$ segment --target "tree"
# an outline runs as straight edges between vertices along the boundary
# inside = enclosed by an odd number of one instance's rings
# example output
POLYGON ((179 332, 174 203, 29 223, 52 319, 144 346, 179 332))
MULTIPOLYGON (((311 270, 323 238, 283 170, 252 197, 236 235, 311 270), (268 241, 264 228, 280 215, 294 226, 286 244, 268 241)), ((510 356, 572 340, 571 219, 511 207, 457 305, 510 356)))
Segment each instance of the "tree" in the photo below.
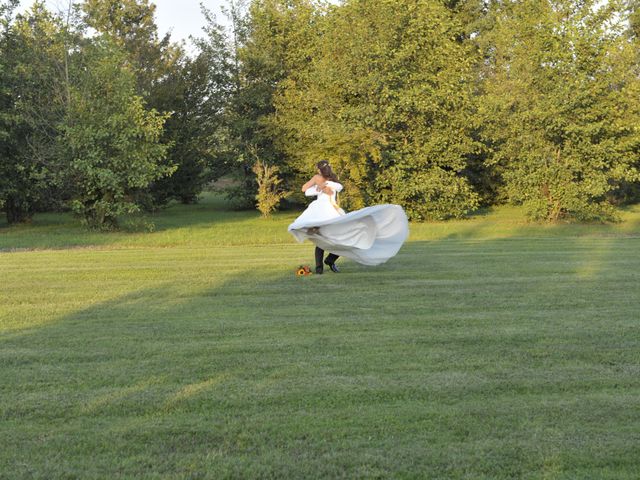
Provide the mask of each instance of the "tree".
POLYGON ((231 160, 231 142, 226 114, 232 92, 232 54, 224 30, 209 11, 203 8, 206 20, 205 37, 193 40, 198 52, 195 58, 183 58, 177 67, 164 78, 157 91, 163 105, 173 113, 165 125, 165 137, 172 143, 168 154, 178 167, 173 175, 155 182, 151 192, 157 197, 156 203, 161 204, 165 202, 161 197, 174 198, 184 203, 194 203, 206 184, 217 179, 228 171, 231 160))
POLYGON ((137 194, 139 203, 149 210, 153 210, 164 205, 173 198, 189 203, 195 201, 203 185, 203 170, 207 158, 194 158, 198 151, 192 147, 198 139, 187 139, 184 135, 200 135, 186 119, 193 117, 187 91, 193 89, 194 85, 185 83, 193 79, 189 72, 191 63, 179 45, 171 42, 170 33, 160 38, 154 17, 156 5, 148 0, 87 0, 82 4, 86 24, 107 37, 126 53, 136 80, 136 94, 144 99, 148 106, 160 112, 173 112, 163 130, 159 141, 169 147, 163 161, 165 167, 174 167, 175 173, 151 184, 148 189, 140 190, 137 194))
POLYGON ((287 76, 293 66, 290 60, 299 50, 294 44, 296 38, 301 38, 308 29, 306 23, 315 8, 310 0, 256 0, 251 3, 245 15, 242 2, 232 1, 228 14, 232 27, 230 43, 232 48, 230 77, 232 82, 231 94, 225 112, 225 123, 228 129, 229 145, 229 165, 237 180, 237 187, 230 190, 230 196, 241 206, 252 206, 258 185, 253 167, 255 154, 268 166, 277 166, 284 178, 291 179, 291 167, 287 159, 287 154, 278 144, 270 120, 275 111, 274 99, 278 86, 287 76))
POLYGON ((623 35, 624 19, 620 2, 614 1, 602 6, 595 1, 551 0, 535 0, 528 2, 503 2, 494 4, 495 28, 484 39, 488 62, 483 72, 484 94, 481 99, 483 138, 493 153, 486 164, 501 171, 508 197, 512 202, 524 204, 531 218, 553 220, 570 217, 580 220, 606 220, 615 218, 610 196, 622 182, 637 181, 638 171, 636 166, 638 138, 638 77, 630 44, 623 35))
POLYGON ((166 204, 173 198, 186 204, 195 203, 203 187, 209 180, 208 168, 210 161, 210 154, 207 148, 205 126, 202 116, 202 106, 206 101, 206 79, 200 62, 185 58, 162 80, 162 88, 157 89, 156 98, 166 109, 172 113, 165 123, 162 138, 164 143, 169 145, 166 162, 176 165, 176 171, 170 176, 163 177, 153 182, 146 194, 150 198, 147 208, 153 209, 166 204))
POLYGON ((374 202, 391 202, 403 204, 412 219, 419 220, 458 217, 477 207, 478 198, 464 174, 469 156, 480 147, 470 134, 472 106, 473 55, 466 43, 460 41, 463 30, 452 11, 437 1, 400 0, 373 2, 365 0, 348 0, 342 5, 317 12, 308 23, 314 27, 316 34, 296 37, 290 44, 297 65, 280 85, 276 99, 276 111, 272 119, 282 149, 286 151, 298 171, 310 171, 313 163, 322 157, 332 160, 347 185, 344 197, 351 208, 374 202))
POLYGON ((12 1, 3 6, 2 30, 0 34, 0 152, 2 159, 0 166, 0 196, 9 224, 29 221, 37 207, 54 200, 56 183, 60 178, 61 165, 59 161, 57 137, 66 107, 66 83, 64 72, 65 45, 63 28, 59 20, 47 11, 42 2, 36 2, 28 12, 13 19, 12 13, 19 2, 12 1))
POLYGON ((154 91, 164 76, 172 71, 177 63, 181 60, 183 53, 179 47, 171 42, 169 33, 160 39, 154 18, 156 6, 148 0, 85 0, 82 6, 85 15, 84 20, 88 26, 105 35, 127 52, 136 77, 137 94, 149 102, 152 107, 162 109, 163 105, 157 105, 153 103, 154 91))
POLYGON ((632 36, 636 39, 640 39, 640 0, 629 0, 629 6, 628 4, 629 14, 629 22, 630 32, 632 36))
MULTIPOLYGON (((12 73, 14 61, 10 55, 13 37, 13 13, 19 4, 19 0, 12 0, 9 2, 0 4, 0 209, 5 209, 6 199, 13 188, 10 174, 14 168, 16 154, 13 139, 13 133, 15 121, 15 113, 13 107, 13 89, 14 81, 12 73)), ((11 215, 7 213, 7 219, 10 223, 14 220, 11 215)))
POLYGON ((161 163, 166 154, 167 146, 159 142, 166 116, 153 110, 146 110, 142 98, 136 95, 135 76, 133 69, 128 65, 126 54, 107 37, 99 37, 85 44, 74 64, 71 106, 64 127, 64 142, 69 163, 69 173, 76 187, 72 204, 73 211, 82 216, 89 228, 106 230, 117 227, 117 216, 139 210, 135 195, 136 190, 148 188, 151 182, 172 173, 174 169, 161 163))

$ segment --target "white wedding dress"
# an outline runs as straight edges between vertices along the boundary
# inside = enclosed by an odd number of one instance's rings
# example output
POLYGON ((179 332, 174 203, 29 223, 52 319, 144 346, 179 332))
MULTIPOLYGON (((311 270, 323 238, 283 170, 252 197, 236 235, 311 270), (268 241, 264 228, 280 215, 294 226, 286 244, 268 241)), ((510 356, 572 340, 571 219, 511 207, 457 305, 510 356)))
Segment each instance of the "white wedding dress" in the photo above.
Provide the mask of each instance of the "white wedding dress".
POLYGON ((385 262, 395 256, 408 236, 408 220, 402 207, 390 204, 376 205, 345 214, 336 204, 336 194, 343 189, 342 184, 329 181, 325 183, 335 192, 330 196, 312 186, 306 191, 305 196, 318 196, 308 207, 287 229, 301 243, 307 238, 325 251, 348 258, 365 265, 377 265, 385 262))

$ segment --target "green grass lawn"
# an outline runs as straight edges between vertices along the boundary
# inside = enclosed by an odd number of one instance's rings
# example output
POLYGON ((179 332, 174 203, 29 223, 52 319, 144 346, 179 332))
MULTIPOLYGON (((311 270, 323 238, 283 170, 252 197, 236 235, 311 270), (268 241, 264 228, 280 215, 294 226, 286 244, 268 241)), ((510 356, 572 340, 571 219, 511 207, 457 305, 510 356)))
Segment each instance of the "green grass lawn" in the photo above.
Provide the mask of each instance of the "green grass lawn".
POLYGON ((611 225, 530 225, 515 208, 495 209, 462 221, 411 225, 411 238, 395 258, 378 268, 342 261, 342 273, 296 278, 294 268, 313 259, 312 244, 296 244, 285 229, 297 212, 285 212, 265 221, 252 212, 228 212, 220 200, 209 196, 198 206, 175 206, 154 216, 154 233, 88 233, 69 215, 38 215, 30 226, 0 228, 0 478, 299 478, 638 479, 640 465, 640 207, 624 210, 622 223, 611 225))

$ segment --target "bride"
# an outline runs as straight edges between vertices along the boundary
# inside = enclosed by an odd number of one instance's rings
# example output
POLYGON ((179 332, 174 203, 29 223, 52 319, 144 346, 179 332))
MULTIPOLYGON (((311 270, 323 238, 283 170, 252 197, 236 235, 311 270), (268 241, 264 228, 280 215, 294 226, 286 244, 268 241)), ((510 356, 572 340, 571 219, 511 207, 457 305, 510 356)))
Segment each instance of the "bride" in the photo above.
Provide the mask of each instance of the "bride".
POLYGON ((396 254, 408 236, 408 223, 406 215, 401 206, 388 204, 372 206, 346 214, 337 204, 337 195, 343 188, 327 161, 323 160, 316 165, 318 169, 317 174, 301 187, 306 196, 318 196, 287 229, 300 243, 309 238, 315 245, 316 273, 323 274, 323 262, 334 272, 340 272, 335 263, 340 255, 365 265, 377 265, 385 262, 396 254), (323 260, 325 250, 331 253, 323 260))

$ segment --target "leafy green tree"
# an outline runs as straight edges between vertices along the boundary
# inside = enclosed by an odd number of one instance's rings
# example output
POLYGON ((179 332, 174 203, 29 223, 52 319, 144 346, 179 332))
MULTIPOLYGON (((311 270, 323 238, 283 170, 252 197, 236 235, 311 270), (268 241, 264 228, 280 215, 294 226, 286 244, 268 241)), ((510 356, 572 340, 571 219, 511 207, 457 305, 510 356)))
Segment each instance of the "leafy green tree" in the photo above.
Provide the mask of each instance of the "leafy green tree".
MULTIPOLYGON (((15 83, 13 73, 13 66, 16 60, 11 57, 14 33, 13 26, 15 9, 19 4, 19 0, 13 0, 9 2, 0 4, 0 209, 6 210, 6 200, 14 188, 11 175, 15 169, 14 165, 16 161, 16 143, 13 136, 14 132, 15 116, 13 94, 13 87, 15 83)), ((11 224, 15 220, 12 214, 7 213, 7 219, 11 224)))
POLYGON ((640 0, 630 0, 628 5, 629 17, 629 23, 630 31, 632 35, 636 39, 640 39, 640 0))
MULTIPOLYGON (((226 111, 230 102, 232 87, 232 52, 223 28, 208 10, 202 9, 207 21, 204 37, 193 40, 198 54, 193 58, 184 57, 178 66, 168 74, 158 88, 158 92, 164 96, 163 105, 173 113, 165 125, 165 136, 172 144, 169 154, 178 167, 175 173, 156 182, 152 190, 155 195, 165 195, 185 203, 194 203, 206 184, 216 180, 228 171, 231 157, 231 145, 228 126, 226 120, 226 111)), ((156 203, 163 203, 161 198, 156 203)))
POLYGON ((610 196, 623 182, 638 181, 637 165, 638 126, 638 77, 631 45, 623 35, 624 19, 621 2, 613 1, 603 5, 595 1, 551 0, 534 0, 526 2, 502 2, 494 4, 495 28, 484 39, 488 60, 482 75, 485 80, 481 101, 483 136, 492 153, 487 165, 501 171, 509 200, 524 204, 533 219, 556 220, 567 217, 583 220, 606 220, 615 218, 610 196))
POLYGON ((82 7, 86 24, 104 35, 126 52, 136 79, 136 93, 143 98, 148 106, 162 112, 173 112, 165 126, 159 141, 169 147, 163 163, 165 167, 175 166, 175 173, 151 184, 148 188, 137 192, 138 201, 148 210, 153 210, 174 199, 189 203, 194 202, 203 186, 207 159, 203 157, 198 158, 201 149, 195 147, 201 136, 199 131, 192 128, 196 125, 187 120, 198 114, 193 111, 192 92, 201 87, 190 83, 199 78, 192 75, 191 63, 181 47, 171 41, 170 34, 160 37, 154 17, 156 5, 148 0, 85 0, 82 7))
POLYGON ((151 191, 156 197, 155 203, 160 205, 173 198, 187 204, 196 202, 199 195, 207 184, 216 180, 228 170, 228 138, 224 122, 224 108, 228 100, 225 90, 228 85, 220 75, 215 62, 207 51, 201 51, 196 58, 186 58, 164 83, 167 88, 167 95, 171 97, 164 105, 171 107, 172 115, 166 122, 164 138, 169 140, 171 144, 169 156, 176 161, 177 169, 175 173, 154 183, 151 191))
POLYGON ((135 192, 148 187, 151 182, 172 173, 173 168, 162 164, 168 147, 159 142, 166 116, 155 111, 146 109, 142 98, 136 95, 136 79, 133 69, 128 66, 126 54, 108 38, 99 37, 85 44, 74 63, 70 110, 64 128, 64 143, 69 164, 69 173, 76 187, 72 204, 73 211, 82 216, 89 228, 106 230, 116 228, 118 215, 139 211, 139 206, 136 202, 135 192))
POLYGON ((280 83, 295 66, 294 58, 300 48, 294 43, 309 32, 309 21, 315 9, 311 0, 254 0, 245 13, 240 2, 232 2, 228 14, 232 25, 230 75, 232 86, 228 104, 225 110, 225 123, 228 128, 228 164, 237 181, 237 187, 230 190, 230 196, 241 206, 252 206, 257 189, 256 175, 252 168, 254 163, 254 153, 268 166, 277 166, 283 177, 291 179, 291 168, 285 151, 278 146, 270 119, 275 112, 274 96, 280 83))
POLYGON ((311 23, 317 33, 290 43, 300 64, 280 85, 273 122, 282 146, 300 171, 311 171, 313 163, 321 156, 333 161, 346 183, 345 198, 351 208, 374 202, 392 202, 402 204, 414 220, 458 217, 476 208, 479 199, 464 174, 469 156, 480 147, 470 134, 472 106, 473 55, 465 42, 460 41, 464 29, 453 12, 438 1, 401 0, 373 2, 365 0, 348 0, 340 7, 329 7, 316 15, 311 23))
POLYGON ((163 105, 153 104, 155 88, 161 83, 163 76, 170 73, 182 58, 184 53, 178 46, 172 43, 169 33, 160 39, 154 17, 156 8, 155 4, 147 0, 84 0, 82 7, 85 14, 84 19, 86 25, 107 36, 127 52, 136 76, 137 94, 143 97, 153 108, 162 109, 163 105))
POLYGON ((28 221, 38 207, 46 207, 55 200, 55 185, 60 178, 61 166, 59 161, 57 137, 66 107, 66 80, 64 74, 64 32, 60 21, 45 9, 43 2, 35 2, 30 10, 14 19, 12 13, 19 2, 11 1, 4 5, 0 46, 0 195, 9 224, 28 221))
POLYGON ((176 165, 176 171, 170 176, 163 177, 152 183, 148 192, 149 200, 148 209, 154 209, 167 203, 173 198, 185 203, 195 203, 200 192, 209 179, 207 172, 210 155, 206 145, 206 134, 201 115, 202 104, 206 101, 206 80, 199 62, 184 58, 163 80, 161 89, 157 90, 157 96, 165 96, 160 102, 166 110, 172 113, 165 123, 163 134, 163 142, 169 145, 166 161, 176 165))

